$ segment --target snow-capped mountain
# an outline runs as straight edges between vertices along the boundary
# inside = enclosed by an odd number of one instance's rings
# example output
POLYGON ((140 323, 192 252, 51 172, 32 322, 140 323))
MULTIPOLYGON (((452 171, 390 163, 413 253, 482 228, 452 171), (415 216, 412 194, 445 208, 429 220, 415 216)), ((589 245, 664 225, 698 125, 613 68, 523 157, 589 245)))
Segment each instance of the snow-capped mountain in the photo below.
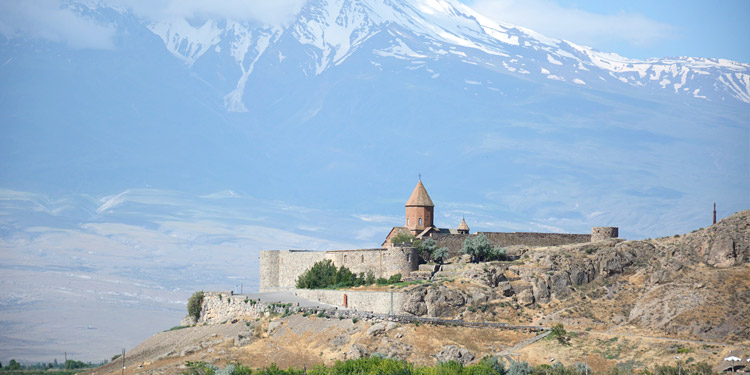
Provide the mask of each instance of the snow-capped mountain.
POLYGON ((435 75, 440 73, 430 68, 434 62, 450 59, 481 67, 489 74, 505 74, 531 80, 555 80, 597 89, 621 90, 625 87, 640 88, 640 93, 665 92, 712 101, 736 100, 750 104, 750 65, 726 60, 688 57, 634 60, 611 53, 601 52, 567 41, 547 37, 528 29, 491 20, 454 0, 311 0, 306 3, 295 22, 287 26, 254 25, 229 20, 221 26, 210 20, 201 25, 194 26, 182 19, 149 24, 149 29, 161 37, 169 51, 190 66, 207 54, 231 54, 241 73, 234 89, 225 96, 226 107, 233 111, 247 110, 242 102, 248 76, 252 74, 256 63, 265 55, 274 50, 272 58, 282 61, 289 49, 302 49, 305 55, 295 64, 308 75, 319 75, 344 64, 355 54, 365 54, 375 66, 388 59, 395 59, 412 69, 420 68, 435 75), (377 36, 377 43, 366 43, 377 36), (271 47, 282 45, 284 50, 271 47))

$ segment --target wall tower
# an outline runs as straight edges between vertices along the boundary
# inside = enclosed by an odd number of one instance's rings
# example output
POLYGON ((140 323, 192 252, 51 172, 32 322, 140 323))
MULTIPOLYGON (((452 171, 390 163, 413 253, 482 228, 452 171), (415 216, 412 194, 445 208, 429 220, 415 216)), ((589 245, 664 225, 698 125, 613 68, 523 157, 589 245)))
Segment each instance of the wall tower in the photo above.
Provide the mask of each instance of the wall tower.
POLYGON ((405 225, 411 232, 414 236, 420 233, 425 229, 433 226, 434 205, 425 188, 420 179, 405 206, 406 208, 406 220, 405 225))

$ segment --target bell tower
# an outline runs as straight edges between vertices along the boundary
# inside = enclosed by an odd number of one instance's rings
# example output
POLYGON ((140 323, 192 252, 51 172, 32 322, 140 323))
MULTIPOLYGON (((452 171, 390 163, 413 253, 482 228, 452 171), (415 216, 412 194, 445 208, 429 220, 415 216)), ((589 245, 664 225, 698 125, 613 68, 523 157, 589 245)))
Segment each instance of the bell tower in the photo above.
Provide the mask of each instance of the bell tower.
POLYGON ((406 220, 405 225, 411 232, 414 236, 420 233, 425 229, 433 226, 434 209, 434 205, 429 196, 420 179, 405 206, 406 208, 406 220))

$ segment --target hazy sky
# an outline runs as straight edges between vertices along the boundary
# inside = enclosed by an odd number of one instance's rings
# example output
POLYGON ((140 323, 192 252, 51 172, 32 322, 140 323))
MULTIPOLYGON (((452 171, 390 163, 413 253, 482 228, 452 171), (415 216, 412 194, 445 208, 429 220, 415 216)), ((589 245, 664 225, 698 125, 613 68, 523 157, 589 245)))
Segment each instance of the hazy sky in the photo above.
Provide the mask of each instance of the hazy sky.
POLYGON ((744 62, 750 62, 750 0, 738 0, 706 1, 702 0, 536 0, 461 0, 476 10, 492 18, 532 29, 548 36, 565 39, 593 47, 602 51, 615 52, 627 57, 636 58, 683 56, 724 58, 744 62))

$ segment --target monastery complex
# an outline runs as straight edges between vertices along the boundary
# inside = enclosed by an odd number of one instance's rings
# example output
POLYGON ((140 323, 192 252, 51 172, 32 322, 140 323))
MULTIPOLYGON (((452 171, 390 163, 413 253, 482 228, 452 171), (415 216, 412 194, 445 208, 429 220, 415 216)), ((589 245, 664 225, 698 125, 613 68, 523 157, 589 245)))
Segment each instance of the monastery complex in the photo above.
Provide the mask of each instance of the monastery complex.
POLYGON ((399 273, 405 276, 418 269, 422 261, 416 248, 411 246, 391 243, 391 239, 399 233, 409 233, 419 239, 433 238, 439 247, 446 247, 452 256, 460 253, 464 241, 470 236, 481 234, 487 237, 494 247, 504 247, 516 245, 535 246, 551 246, 589 242, 618 237, 618 227, 593 227, 591 234, 534 233, 524 232, 478 232, 470 235, 470 229, 464 218, 456 228, 439 228, 434 225, 434 204, 420 179, 405 205, 406 209, 404 225, 395 227, 389 232, 380 248, 351 250, 312 251, 308 250, 273 250, 261 251, 260 262, 260 292, 284 291, 294 289, 299 276, 317 262, 328 259, 337 267, 343 266, 355 273, 371 272, 377 277, 387 277, 399 273))

